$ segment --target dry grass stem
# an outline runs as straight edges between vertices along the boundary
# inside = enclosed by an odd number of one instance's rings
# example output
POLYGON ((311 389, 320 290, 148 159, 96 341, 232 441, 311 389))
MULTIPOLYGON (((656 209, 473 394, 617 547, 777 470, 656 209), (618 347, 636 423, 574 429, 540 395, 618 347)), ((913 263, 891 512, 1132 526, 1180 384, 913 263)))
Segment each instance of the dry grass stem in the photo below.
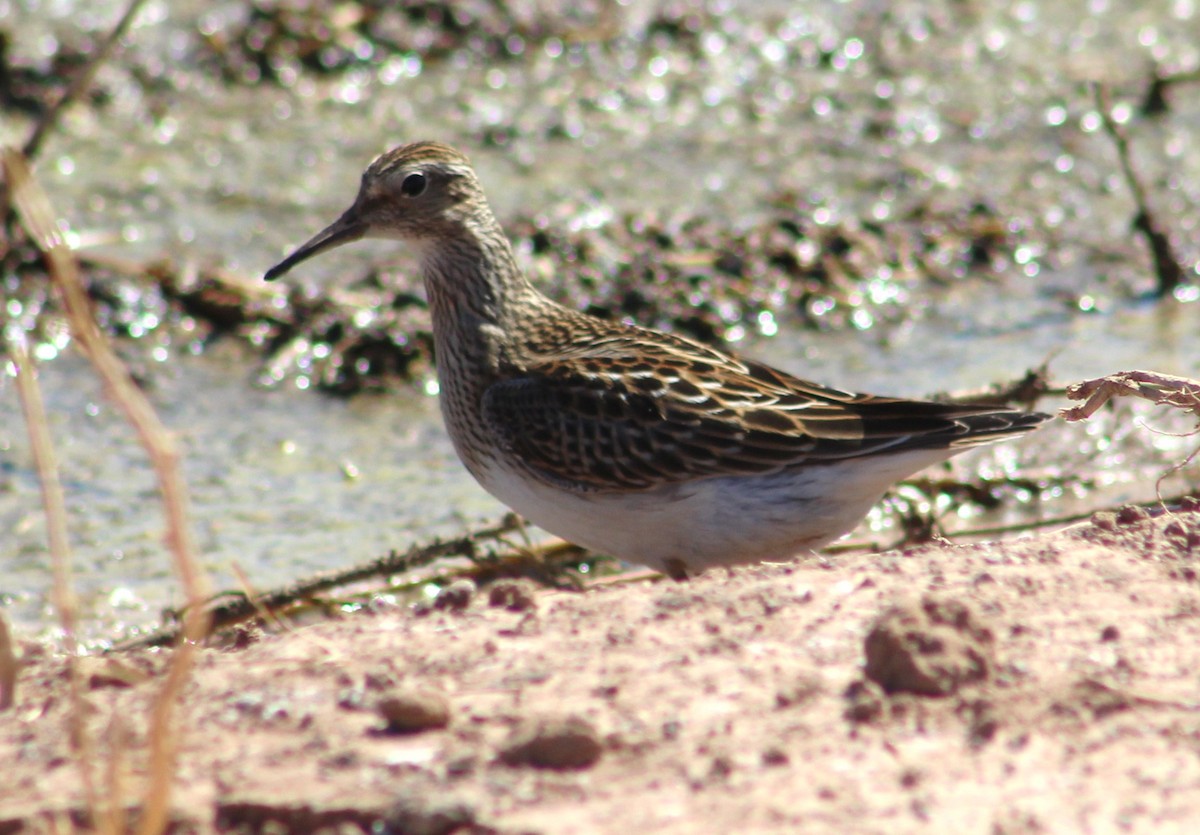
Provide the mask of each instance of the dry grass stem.
POLYGON ((108 741, 109 757, 107 763, 105 777, 105 791, 108 801, 105 818, 102 825, 98 826, 99 830, 120 835, 129 831, 126 808, 123 800, 125 793, 124 781, 126 765, 125 754, 130 748, 127 728, 121 717, 117 715, 112 718, 108 731, 108 741))
POLYGON ((10 354, 16 367, 16 382, 40 484, 47 527, 52 573, 52 597, 62 629, 71 704, 69 736, 77 763, 88 811, 93 821, 100 820, 101 808, 92 771, 94 748, 87 722, 88 711, 83 697, 83 685, 76 660, 79 650, 76 634, 77 613, 76 602, 71 585, 70 557, 65 504, 52 440, 36 373, 23 336, 8 339, 10 354))
POLYGON ((173 438, 164 428, 150 404, 96 325, 74 258, 63 239, 50 204, 33 179, 24 156, 12 149, 4 149, 4 166, 12 202, 31 239, 43 253, 76 342, 95 367, 111 400, 123 411, 147 451, 157 475, 166 518, 166 540, 188 603, 183 626, 184 640, 180 642, 151 717, 149 783, 143 800, 140 833, 162 833, 168 820, 170 790, 177 738, 173 721, 174 707, 193 663, 196 644, 207 634, 208 620, 203 604, 210 586, 197 561, 188 527, 187 496, 179 466, 179 455, 173 438))
POLYGON ((19 663, 14 636, 7 619, 0 610, 0 713, 12 707, 15 702, 19 663))

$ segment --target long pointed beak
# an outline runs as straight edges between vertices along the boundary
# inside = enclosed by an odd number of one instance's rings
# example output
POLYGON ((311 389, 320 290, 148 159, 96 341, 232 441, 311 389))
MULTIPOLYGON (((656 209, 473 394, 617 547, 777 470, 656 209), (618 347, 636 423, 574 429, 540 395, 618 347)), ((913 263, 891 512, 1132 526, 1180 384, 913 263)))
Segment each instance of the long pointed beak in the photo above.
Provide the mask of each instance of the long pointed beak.
POLYGON ((359 240, 365 236, 369 226, 362 219, 357 204, 349 209, 337 220, 307 241, 282 261, 268 270, 263 277, 267 281, 272 281, 285 274, 301 262, 330 249, 359 240))

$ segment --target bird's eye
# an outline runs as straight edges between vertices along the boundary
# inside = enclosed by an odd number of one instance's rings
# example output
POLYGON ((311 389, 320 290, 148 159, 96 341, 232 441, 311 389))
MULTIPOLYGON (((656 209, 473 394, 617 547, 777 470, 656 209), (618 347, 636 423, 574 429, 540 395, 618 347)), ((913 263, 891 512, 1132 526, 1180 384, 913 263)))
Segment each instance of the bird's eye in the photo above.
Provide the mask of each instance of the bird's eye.
POLYGON ((401 187, 402 194, 409 197, 416 197, 423 193, 426 187, 427 183, 425 175, 418 173, 411 173, 403 181, 401 187))

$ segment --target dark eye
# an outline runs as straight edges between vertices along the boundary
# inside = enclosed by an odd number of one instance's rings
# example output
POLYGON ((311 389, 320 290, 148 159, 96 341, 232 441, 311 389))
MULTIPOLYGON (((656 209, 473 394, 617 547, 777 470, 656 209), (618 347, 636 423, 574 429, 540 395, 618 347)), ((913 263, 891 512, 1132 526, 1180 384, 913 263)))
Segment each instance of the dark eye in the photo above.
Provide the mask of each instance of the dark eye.
POLYGON ((418 173, 411 173, 403 181, 401 187, 402 194, 409 197, 416 197, 423 193, 426 187, 427 183, 425 175, 418 173))

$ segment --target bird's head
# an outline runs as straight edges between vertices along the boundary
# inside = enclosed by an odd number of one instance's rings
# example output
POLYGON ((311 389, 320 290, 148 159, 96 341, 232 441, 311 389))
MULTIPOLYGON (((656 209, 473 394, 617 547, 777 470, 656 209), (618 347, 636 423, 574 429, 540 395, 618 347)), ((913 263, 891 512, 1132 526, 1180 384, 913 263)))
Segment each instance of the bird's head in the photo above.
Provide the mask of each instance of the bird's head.
POLYGON ((310 239, 265 274, 268 281, 281 277, 299 263, 328 250, 365 238, 399 239, 419 246, 433 240, 452 240, 471 230, 472 226, 490 222, 491 215, 477 178, 467 158, 452 147, 432 142, 419 142, 398 147, 377 157, 363 173, 358 194, 353 204, 335 221, 310 239))

